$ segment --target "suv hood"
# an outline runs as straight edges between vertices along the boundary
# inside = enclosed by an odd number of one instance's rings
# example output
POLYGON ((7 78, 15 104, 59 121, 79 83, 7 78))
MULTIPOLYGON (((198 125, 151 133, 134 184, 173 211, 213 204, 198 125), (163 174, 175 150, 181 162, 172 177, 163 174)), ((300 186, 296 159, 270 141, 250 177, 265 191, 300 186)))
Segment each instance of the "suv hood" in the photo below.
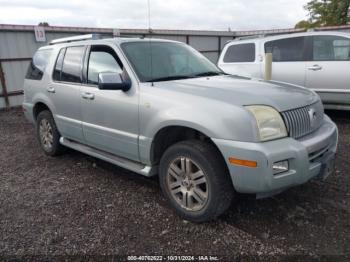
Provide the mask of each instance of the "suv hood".
POLYGON ((179 92, 201 97, 218 100, 226 103, 243 106, 256 104, 272 106, 280 112, 312 104, 319 99, 317 94, 305 88, 281 82, 257 80, 253 80, 249 78, 227 75, 221 76, 205 77, 171 81, 167 81, 155 83, 155 86, 175 92, 179 92))

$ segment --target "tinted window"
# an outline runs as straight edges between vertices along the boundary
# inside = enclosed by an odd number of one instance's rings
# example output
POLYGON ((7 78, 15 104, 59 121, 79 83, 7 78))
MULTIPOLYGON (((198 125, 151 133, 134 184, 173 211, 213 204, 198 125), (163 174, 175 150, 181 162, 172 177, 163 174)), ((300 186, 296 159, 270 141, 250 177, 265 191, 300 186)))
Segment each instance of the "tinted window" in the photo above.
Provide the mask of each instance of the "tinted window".
POLYGON ((234 62, 254 62, 255 60, 255 44, 251 43, 249 44, 243 44, 233 45, 229 47, 228 48, 224 57, 224 62, 229 62, 227 63, 234 62))
POLYGON ((122 73, 121 63, 115 53, 111 48, 102 46, 96 46, 92 48, 89 56, 88 69, 88 84, 98 84, 98 77, 99 73, 107 72, 112 73, 122 73))
POLYGON ((83 46, 79 46, 77 47, 68 47, 66 50, 66 55, 65 53, 63 64, 61 76, 61 81, 70 82, 81 83, 82 81, 82 61, 84 53, 85 47, 83 46))
POLYGON ((313 60, 316 61, 342 61, 350 60, 350 39, 342 37, 334 36, 314 36, 313 39, 313 60))
POLYGON ((36 52, 28 68, 26 76, 27 79, 37 80, 41 80, 43 76, 44 71, 49 59, 51 54, 51 50, 40 50, 36 52))
POLYGON ((304 54, 304 46, 305 38, 303 37, 297 37, 295 38, 289 38, 272 41, 266 42, 265 45, 265 53, 272 53, 273 59, 274 62, 297 61, 305 61, 304 54))
POLYGON ((53 74, 53 80, 60 81, 61 79, 61 73, 63 62, 65 51, 66 49, 64 48, 62 49, 61 49, 57 58, 53 74))

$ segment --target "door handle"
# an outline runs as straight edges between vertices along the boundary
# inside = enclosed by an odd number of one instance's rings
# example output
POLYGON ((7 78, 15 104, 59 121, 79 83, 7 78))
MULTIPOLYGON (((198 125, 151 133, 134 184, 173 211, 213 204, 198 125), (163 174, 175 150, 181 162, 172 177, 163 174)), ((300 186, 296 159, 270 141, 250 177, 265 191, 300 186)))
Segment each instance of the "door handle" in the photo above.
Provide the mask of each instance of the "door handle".
POLYGON ((315 71, 322 70, 322 66, 320 66, 316 64, 317 65, 315 65, 308 67, 308 71, 309 70, 315 71))
POLYGON ((93 93, 85 92, 83 93, 82 94, 82 98, 86 99, 93 100, 95 96, 94 95, 93 93))
POLYGON ((47 92, 51 93, 55 93, 55 88, 51 87, 48 87, 47 90, 47 92))

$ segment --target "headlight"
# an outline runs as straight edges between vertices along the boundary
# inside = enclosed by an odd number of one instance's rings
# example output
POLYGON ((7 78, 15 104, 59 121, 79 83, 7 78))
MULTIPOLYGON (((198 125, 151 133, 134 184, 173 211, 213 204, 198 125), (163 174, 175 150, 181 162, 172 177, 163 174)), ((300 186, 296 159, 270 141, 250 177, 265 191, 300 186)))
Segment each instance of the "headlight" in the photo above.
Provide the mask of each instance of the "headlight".
POLYGON ((258 105, 254 106, 246 106, 247 109, 254 115, 258 128, 260 139, 262 141, 272 140, 277 138, 286 137, 287 133, 285 125, 280 113, 273 108, 269 106, 263 106, 258 105))

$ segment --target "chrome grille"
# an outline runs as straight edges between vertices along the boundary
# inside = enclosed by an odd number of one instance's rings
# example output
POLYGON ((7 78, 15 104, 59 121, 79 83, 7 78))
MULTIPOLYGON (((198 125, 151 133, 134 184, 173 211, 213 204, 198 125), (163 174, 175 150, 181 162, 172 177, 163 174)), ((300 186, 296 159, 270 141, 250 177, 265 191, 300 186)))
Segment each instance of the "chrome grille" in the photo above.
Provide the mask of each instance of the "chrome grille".
POLYGON ((321 100, 316 103, 303 107, 295 109, 282 112, 283 119, 284 119, 289 136, 295 138, 299 138, 313 132, 314 131, 319 128, 322 123, 324 114, 323 106, 321 100))

